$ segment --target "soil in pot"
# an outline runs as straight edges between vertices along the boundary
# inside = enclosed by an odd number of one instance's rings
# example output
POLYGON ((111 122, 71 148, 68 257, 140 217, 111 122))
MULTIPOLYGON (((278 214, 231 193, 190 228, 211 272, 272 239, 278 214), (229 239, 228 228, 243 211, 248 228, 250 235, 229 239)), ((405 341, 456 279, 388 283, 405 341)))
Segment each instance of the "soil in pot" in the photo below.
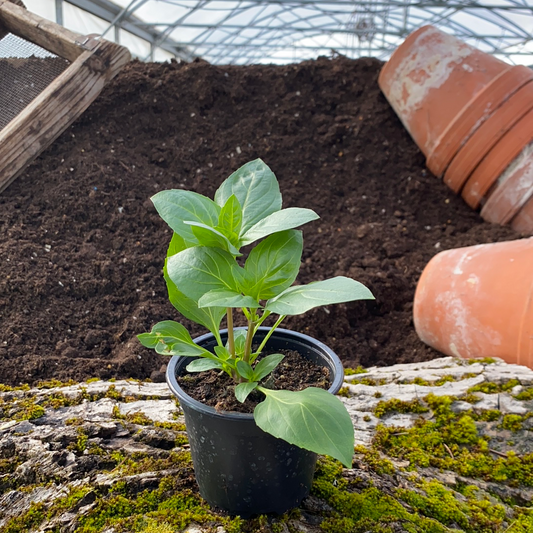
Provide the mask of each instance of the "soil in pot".
MULTIPOLYGON (((197 373, 185 373, 177 378, 178 383, 188 395, 201 402, 222 411, 232 411, 244 413, 253 413, 254 407, 264 399, 264 395, 256 391, 252 392, 244 403, 240 403, 234 396, 234 381, 224 372, 212 370, 207 372, 197 373)), ((263 385, 276 390, 285 390, 298 391, 310 387, 316 387, 326 389, 330 388, 329 370, 325 367, 317 365, 301 356, 297 351, 289 350, 281 350, 275 353, 283 353, 285 357, 275 370, 263 381, 263 385)), ((263 356, 270 355, 266 351, 263 356)))

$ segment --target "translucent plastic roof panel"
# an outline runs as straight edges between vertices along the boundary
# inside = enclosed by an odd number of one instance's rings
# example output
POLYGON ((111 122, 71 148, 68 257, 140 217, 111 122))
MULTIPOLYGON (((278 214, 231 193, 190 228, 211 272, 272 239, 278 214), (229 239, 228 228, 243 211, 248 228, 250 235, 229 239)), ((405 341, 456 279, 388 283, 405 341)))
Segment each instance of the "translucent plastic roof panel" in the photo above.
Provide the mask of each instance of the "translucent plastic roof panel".
POLYGON ((341 0, 322 1, 308 0, 275 1, 257 0, 230 1, 226 0, 63 0, 103 18, 107 12, 108 34, 117 26, 132 32, 132 26, 138 29, 137 35, 147 35, 151 45, 188 60, 199 56, 210 62, 220 64, 283 63, 337 53, 350 57, 371 56, 386 59, 408 34, 424 24, 432 24, 447 32, 454 34, 469 43, 512 63, 533 65, 533 0, 433 1, 408 2, 403 0, 371 0, 360 2, 341 0))

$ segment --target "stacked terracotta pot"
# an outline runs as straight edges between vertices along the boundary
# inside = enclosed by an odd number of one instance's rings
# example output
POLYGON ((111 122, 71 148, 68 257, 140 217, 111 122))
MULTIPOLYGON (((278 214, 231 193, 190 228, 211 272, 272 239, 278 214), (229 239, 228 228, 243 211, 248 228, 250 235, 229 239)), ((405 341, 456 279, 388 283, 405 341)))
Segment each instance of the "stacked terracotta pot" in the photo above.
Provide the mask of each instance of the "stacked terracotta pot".
POLYGON ((481 208, 481 214, 486 221, 502 224, 509 224, 520 233, 533 234, 533 70, 523 66, 511 66, 431 26, 425 26, 412 33, 397 49, 380 73, 379 84, 386 97, 419 147, 426 156, 428 168, 475 209, 481 208))

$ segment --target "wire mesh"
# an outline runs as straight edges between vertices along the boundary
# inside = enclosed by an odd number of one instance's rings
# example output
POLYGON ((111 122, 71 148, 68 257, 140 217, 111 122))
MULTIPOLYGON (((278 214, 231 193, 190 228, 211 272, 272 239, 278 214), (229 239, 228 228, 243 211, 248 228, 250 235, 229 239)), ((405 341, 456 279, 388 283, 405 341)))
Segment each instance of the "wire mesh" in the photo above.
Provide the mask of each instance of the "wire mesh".
POLYGON ((33 43, 12 34, 7 34, 0 41, 0 131, 21 112, 53 81, 68 68, 70 62, 53 54, 33 43))

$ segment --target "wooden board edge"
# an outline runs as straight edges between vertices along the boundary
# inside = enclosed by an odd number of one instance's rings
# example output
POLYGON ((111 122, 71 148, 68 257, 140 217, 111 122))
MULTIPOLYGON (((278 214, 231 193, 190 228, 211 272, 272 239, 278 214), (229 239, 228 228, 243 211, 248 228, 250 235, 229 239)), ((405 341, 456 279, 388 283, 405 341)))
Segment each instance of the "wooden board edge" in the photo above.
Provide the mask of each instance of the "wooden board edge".
POLYGON ((16 35, 34 43, 51 52, 72 62, 76 60, 86 49, 80 43, 83 37, 53 22, 43 18, 7 0, 0 0, 0 26, 4 29, 16 35))

